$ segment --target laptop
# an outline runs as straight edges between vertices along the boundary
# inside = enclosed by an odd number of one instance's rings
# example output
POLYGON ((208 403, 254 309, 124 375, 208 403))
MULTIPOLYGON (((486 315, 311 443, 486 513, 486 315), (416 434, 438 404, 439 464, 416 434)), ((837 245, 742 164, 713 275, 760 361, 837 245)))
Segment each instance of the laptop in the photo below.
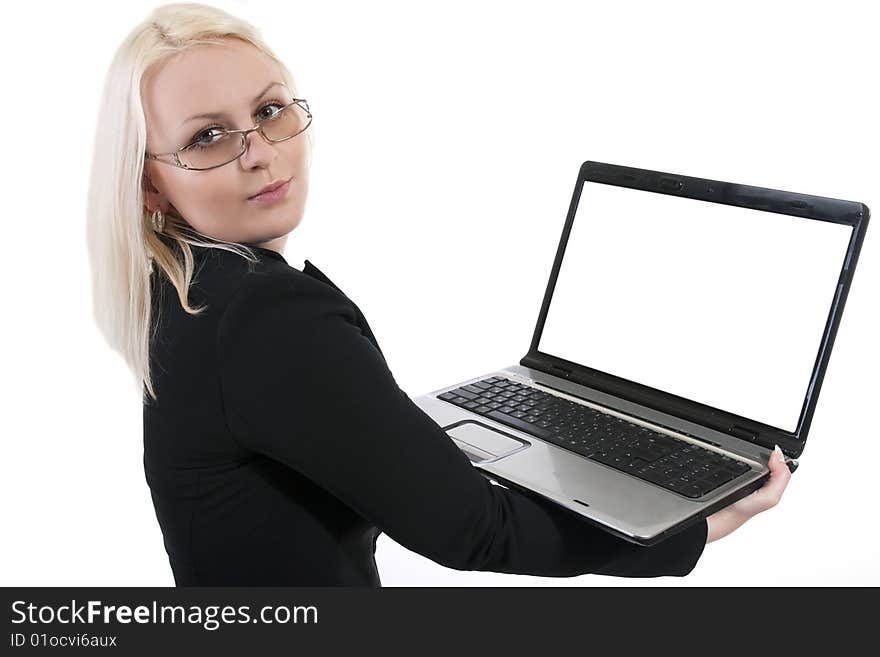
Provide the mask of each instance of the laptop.
POLYGON ((757 490, 769 477, 768 459, 778 443, 792 472, 803 450, 869 219, 869 208, 861 203, 589 161, 581 165, 528 352, 517 363, 419 396, 412 400, 441 426, 474 465, 492 483, 542 497, 564 507, 616 536, 640 545, 651 546, 757 490))

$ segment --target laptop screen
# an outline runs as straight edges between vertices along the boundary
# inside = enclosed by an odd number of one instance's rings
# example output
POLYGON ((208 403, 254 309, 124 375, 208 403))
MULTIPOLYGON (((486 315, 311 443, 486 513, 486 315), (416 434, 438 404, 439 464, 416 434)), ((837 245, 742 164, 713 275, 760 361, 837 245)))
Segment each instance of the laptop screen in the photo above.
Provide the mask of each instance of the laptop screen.
POLYGON ((548 354, 792 432, 796 430, 851 236, 851 226, 586 181, 583 188, 537 350, 548 354))

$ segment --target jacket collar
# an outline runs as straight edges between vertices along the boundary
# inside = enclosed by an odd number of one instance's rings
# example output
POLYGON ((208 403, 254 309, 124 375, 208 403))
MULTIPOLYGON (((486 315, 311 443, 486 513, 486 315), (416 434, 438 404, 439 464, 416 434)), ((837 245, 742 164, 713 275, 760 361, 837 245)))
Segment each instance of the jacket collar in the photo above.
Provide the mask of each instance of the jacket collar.
MULTIPOLYGON (((313 264, 309 261, 305 259, 303 273, 323 282, 342 293, 342 290, 337 286, 322 272, 313 264)), ((260 256, 269 258, 283 263, 289 266, 285 258, 279 252, 250 243, 246 243, 247 246, 259 254, 260 256)))
POLYGON ((308 260, 304 260, 304 264, 303 273, 311 276, 329 285, 338 291, 342 292, 340 288, 337 286, 324 274, 308 260))
MULTIPOLYGON (((330 279, 313 264, 309 260, 305 260, 303 271, 306 274, 329 285, 335 289, 341 292, 340 288, 333 283, 330 279)), ((283 255, 273 250, 251 244, 247 244, 250 248, 256 251, 261 255, 283 263, 288 264, 283 255)))

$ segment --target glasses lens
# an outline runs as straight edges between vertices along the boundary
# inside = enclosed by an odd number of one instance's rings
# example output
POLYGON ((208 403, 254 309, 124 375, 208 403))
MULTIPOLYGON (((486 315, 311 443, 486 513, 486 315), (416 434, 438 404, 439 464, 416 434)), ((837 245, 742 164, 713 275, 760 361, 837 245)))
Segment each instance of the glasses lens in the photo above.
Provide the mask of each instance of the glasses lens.
MULTIPOLYGON (((197 141, 177 154, 182 164, 193 169, 206 169, 219 166, 235 159, 243 153, 243 140, 240 133, 223 133, 218 129, 211 129, 202 134, 197 141)), ((262 121, 262 126, 267 138, 272 141, 282 141, 303 132, 309 125, 311 121, 305 100, 288 106, 262 121)))
POLYGON ((289 138, 305 130, 309 125, 311 118, 306 110, 307 106, 304 101, 290 105, 262 121, 263 130, 270 140, 277 141, 289 138))
POLYGON ((234 159, 241 154, 243 141, 240 134, 222 134, 217 130, 209 130, 199 140, 179 153, 180 162, 188 167, 195 169, 205 169, 221 165, 234 159))

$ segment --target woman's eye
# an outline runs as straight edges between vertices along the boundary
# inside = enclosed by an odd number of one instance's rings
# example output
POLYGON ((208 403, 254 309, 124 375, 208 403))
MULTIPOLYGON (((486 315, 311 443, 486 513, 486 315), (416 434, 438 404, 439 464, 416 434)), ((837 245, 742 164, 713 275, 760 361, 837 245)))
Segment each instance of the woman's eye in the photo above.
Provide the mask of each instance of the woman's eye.
POLYGON ((204 141, 204 139, 209 139, 212 137, 219 137, 222 133, 221 129, 215 128, 211 128, 203 131, 194 137, 193 142, 195 144, 210 144, 213 140, 208 141, 204 141))
POLYGON ((279 108, 279 110, 285 106, 281 103, 275 102, 270 102, 265 105, 259 110, 258 115, 258 119, 269 118, 278 112, 277 111, 266 114, 259 114, 264 110, 269 107, 275 106, 279 108))

